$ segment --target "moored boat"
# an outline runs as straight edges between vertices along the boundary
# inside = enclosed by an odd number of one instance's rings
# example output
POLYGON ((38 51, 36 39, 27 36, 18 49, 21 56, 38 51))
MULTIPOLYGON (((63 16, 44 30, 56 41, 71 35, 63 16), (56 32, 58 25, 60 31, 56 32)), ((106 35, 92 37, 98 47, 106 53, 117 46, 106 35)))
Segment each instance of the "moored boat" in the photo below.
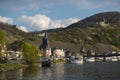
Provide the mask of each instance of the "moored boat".
POLYGON ((112 56, 114 57, 111 57, 111 61, 118 61, 117 57, 116 56, 112 56))
POLYGON ((88 62, 95 62, 95 58, 86 58, 85 61, 88 62))
POLYGON ((47 58, 42 58, 41 63, 42 63, 42 67, 50 67, 52 62, 51 59, 47 58))
POLYGON ((84 62, 81 60, 71 60, 71 63, 77 63, 82 64, 84 62))
POLYGON ((80 56, 75 57, 77 56, 72 56, 70 60, 71 63, 83 64, 83 58, 84 57, 80 56))

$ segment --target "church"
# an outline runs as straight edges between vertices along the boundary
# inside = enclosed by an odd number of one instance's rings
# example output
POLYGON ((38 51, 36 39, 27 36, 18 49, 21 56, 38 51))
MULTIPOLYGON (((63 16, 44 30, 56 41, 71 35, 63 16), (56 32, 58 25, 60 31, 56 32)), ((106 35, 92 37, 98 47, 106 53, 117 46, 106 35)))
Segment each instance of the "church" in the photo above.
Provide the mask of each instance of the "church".
POLYGON ((49 45, 49 41, 47 36, 47 32, 46 31, 42 41, 42 45, 40 46, 41 52, 42 50, 43 57, 48 58, 50 58, 52 53, 51 54, 51 49, 49 45))

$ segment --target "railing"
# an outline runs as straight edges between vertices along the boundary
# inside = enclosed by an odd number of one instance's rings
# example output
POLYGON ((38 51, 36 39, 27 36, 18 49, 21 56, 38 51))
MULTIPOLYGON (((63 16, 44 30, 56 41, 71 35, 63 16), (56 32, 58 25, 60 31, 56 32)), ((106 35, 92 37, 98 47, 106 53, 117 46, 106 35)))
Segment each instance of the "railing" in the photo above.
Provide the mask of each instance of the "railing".
POLYGON ((83 55, 83 57, 109 57, 116 56, 120 56, 120 54, 101 54, 99 55, 83 55))

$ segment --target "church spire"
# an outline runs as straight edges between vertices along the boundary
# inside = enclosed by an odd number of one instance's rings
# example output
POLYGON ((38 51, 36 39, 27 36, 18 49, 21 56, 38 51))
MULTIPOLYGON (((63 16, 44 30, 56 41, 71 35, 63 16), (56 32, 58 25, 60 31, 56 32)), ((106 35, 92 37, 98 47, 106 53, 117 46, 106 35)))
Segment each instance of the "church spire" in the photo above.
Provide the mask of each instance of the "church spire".
POLYGON ((47 35, 47 31, 46 31, 42 41, 41 49, 44 50, 46 50, 49 46, 48 38, 47 35))
POLYGON ((47 31, 45 31, 45 33, 44 37, 47 39, 48 38, 47 35, 47 31))

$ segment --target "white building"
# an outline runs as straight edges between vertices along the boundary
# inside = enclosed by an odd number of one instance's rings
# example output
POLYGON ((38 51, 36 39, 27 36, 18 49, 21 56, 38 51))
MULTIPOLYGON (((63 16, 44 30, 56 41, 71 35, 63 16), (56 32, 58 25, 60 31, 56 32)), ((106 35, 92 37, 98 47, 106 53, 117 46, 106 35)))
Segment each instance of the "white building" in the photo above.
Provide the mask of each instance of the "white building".
POLYGON ((49 48, 45 50, 44 56, 48 58, 50 57, 52 53, 51 52, 51 48, 49 48))
POLYGON ((56 58, 61 58, 65 57, 65 51, 62 49, 57 49, 53 50, 53 56, 56 58))
POLYGON ((7 59, 12 60, 18 60, 22 59, 23 55, 22 56, 22 52, 16 51, 7 51, 6 56, 7 59))

